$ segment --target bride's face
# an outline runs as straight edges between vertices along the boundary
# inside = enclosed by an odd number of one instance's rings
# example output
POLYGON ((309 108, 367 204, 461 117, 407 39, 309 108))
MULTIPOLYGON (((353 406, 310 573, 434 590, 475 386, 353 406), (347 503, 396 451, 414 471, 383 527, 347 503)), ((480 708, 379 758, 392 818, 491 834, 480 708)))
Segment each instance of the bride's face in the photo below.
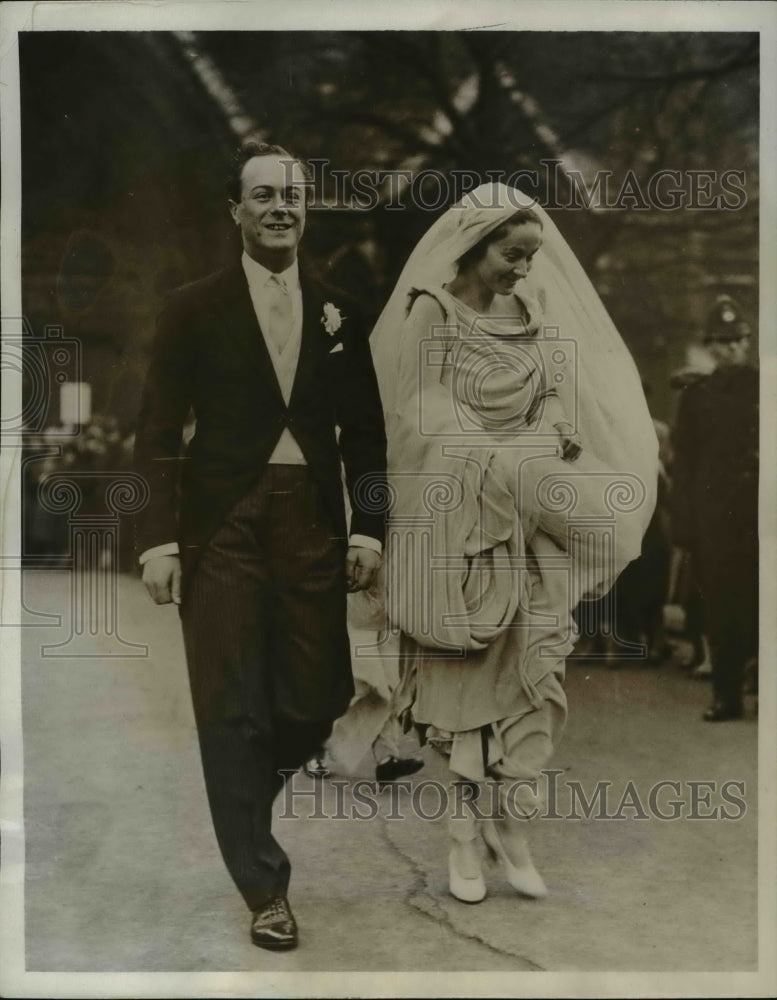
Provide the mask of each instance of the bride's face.
POLYGON ((506 234, 489 244, 484 254, 474 265, 474 273, 493 294, 505 295, 510 293, 517 282, 527 276, 531 268, 533 258, 542 243, 542 228, 537 222, 529 221, 510 226, 506 234))

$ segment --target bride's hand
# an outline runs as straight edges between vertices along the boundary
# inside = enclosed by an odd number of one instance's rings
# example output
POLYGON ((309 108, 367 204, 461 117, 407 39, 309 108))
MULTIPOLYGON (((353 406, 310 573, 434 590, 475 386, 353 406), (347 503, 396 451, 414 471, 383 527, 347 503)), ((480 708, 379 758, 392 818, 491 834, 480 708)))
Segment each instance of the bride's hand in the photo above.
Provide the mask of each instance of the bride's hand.
POLYGON ((348 547, 346 559, 346 579, 348 592, 352 593, 363 590, 368 590, 373 582, 381 563, 381 555, 371 549, 352 545, 348 547))
POLYGON ((582 446, 580 436, 575 430, 573 425, 567 421, 560 421, 553 425, 559 436, 561 447, 561 453, 562 459, 572 462, 578 458, 582 450, 582 446))

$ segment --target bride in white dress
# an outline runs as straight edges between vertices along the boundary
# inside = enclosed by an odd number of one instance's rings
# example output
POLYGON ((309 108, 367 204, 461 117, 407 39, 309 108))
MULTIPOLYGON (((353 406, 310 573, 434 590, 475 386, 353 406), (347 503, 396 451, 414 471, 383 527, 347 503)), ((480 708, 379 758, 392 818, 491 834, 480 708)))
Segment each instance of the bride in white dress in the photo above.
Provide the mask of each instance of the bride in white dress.
POLYGON ((375 363, 386 413, 392 510, 386 549, 385 587, 388 624, 400 637, 402 680, 397 704, 431 744, 447 756, 456 788, 480 799, 468 806, 456 795, 450 819, 449 888, 458 899, 477 903, 486 893, 480 865, 479 840, 502 862, 508 882, 521 894, 538 897, 547 890, 529 855, 525 821, 538 814, 542 798, 538 783, 567 717, 563 667, 577 635, 571 613, 580 599, 605 593, 627 562, 637 557, 655 501, 659 449, 635 364, 581 266, 547 213, 516 189, 485 184, 436 221, 412 253, 372 336, 375 363))

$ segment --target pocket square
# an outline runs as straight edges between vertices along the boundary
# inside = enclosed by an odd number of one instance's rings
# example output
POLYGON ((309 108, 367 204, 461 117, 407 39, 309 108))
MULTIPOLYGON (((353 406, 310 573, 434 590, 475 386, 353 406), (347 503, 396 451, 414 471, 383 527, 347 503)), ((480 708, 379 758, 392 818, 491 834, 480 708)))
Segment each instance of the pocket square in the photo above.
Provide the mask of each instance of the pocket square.
POLYGON ((329 352, 329 354, 336 353, 344 349, 342 342, 338 342, 329 352))

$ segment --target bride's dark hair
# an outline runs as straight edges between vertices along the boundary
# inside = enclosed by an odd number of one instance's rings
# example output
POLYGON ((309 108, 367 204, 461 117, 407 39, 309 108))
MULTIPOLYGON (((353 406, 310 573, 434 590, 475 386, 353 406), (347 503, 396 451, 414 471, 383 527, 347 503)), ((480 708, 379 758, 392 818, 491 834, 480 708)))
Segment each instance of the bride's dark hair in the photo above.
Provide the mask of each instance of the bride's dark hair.
POLYGON ((468 250, 458 259, 457 264, 459 271, 467 268, 481 260, 490 244, 504 238, 512 227, 529 223, 536 223, 542 229, 543 225, 542 220, 538 214, 531 208, 525 208, 517 211, 504 222, 468 250))

